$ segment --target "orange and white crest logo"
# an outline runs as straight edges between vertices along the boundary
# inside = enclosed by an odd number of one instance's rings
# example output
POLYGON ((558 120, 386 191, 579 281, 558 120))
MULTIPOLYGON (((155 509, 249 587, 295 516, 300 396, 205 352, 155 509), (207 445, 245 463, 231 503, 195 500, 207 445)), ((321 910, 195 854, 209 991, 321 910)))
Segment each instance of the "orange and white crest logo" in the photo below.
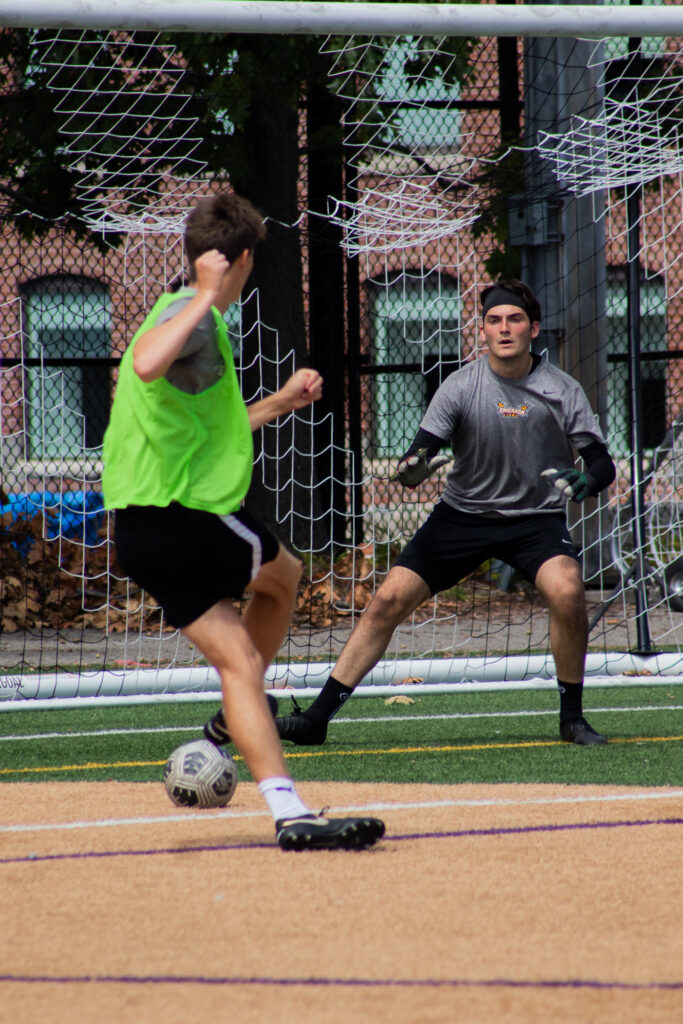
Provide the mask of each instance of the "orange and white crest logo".
POLYGON ((499 401, 497 403, 497 407, 499 415, 509 418, 519 418, 527 415, 528 407, 526 403, 523 404, 518 408, 506 406, 503 402, 499 401))

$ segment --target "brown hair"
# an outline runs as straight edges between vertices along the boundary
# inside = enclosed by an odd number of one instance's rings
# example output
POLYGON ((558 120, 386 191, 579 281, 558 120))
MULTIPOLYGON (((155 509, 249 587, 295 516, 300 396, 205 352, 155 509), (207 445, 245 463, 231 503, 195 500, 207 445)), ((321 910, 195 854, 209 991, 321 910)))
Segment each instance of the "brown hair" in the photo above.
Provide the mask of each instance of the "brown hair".
POLYGON ((185 226, 184 243, 192 277, 196 259, 203 253, 211 249, 218 249, 231 263, 245 250, 253 250, 258 242, 265 238, 266 231, 262 216, 248 200, 233 193, 220 193, 214 196, 200 200, 189 214, 185 226))
MULTIPOLYGON (((541 311, 540 304, 529 286, 520 280, 512 279, 505 280, 501 279, 483 289, 480 295, 481 306, 484 313, 487 303, 487 299, 492 292, 501 290, 518 297, 520 306, 527 314, 531 323, 540 322, 541 318, 541 311)), ((502 305, 504 299, 500 299, 502 305)))

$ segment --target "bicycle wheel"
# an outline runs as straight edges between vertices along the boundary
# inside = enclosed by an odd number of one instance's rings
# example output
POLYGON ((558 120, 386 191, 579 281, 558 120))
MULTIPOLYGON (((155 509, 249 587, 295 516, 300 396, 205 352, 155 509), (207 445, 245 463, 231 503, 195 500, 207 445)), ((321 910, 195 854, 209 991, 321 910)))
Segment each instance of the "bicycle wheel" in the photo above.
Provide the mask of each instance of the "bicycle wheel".
MULTIPOLYGON (((630 505, 623 505, 614 510, 612 526, 610 534, 610 545, 613 564, 623 580, 630 576, 634 567, 634 546, 633 513, 630 505)), ((662 588, 662 577, 647 542, 649 509, 646 508, 645 525, 646 537, 644 567, 645 578, 648 585, 656 585, 662 588)))
POLYGON ((679 612, 683 612, 683 558, 678 558, 667 567, 665 571, 666 600, 672 610, 679 612))
POLYGON ((664 572, 674 562, 683 556, 683 504, 675 500, 663 500, 649 506, 646 512, 647 546, 650 558, 660 571, 664 572))
POLYGON ((622 578, 627 576, 633 565, 633 526, 631 508, 624 505, 615 509, 610 534, 610 544, 612 561, 622 578))
POLYGON ((664 597, 672 611, 683 611, 683 503, 676 500, 665 500, 652 505, 647 514, 647 536, 650 555, 662 576, 663 581, 662 588, 664 597))

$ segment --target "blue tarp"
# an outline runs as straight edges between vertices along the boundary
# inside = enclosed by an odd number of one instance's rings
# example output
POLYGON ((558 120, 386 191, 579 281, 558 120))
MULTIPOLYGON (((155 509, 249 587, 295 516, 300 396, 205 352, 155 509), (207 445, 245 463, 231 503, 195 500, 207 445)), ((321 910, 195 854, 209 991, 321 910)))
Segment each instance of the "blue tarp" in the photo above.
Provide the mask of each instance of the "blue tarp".
POLYGON ((60 536, 83 541, 86 545, 93 546, 97 543, 97 534, 104 520, 104 513, 102 495, 94 491, 71 491, 60 493, 41 491, 10 496, 8 502, 0 505, 0 516, 10 512, 14 521, 20 517, 32 517, 47 510, 46 525, 48 539, 54 539, 60 536))

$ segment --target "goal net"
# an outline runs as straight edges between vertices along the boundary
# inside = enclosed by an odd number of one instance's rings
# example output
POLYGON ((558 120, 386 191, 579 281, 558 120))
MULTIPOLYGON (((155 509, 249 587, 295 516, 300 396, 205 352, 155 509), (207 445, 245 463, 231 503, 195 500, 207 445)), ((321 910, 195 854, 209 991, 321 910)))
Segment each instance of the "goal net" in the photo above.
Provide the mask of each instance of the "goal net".
MULTIPOLYGON (((277 3, 261 5, 259 36, 225 30, 197 56, 197 36, 141 30, 122 19, 111 27, 47 28, 2 16, 1 91, 17 112, 33 93, 48 105, 54 172, 68 190, 68 203, 45 175, 50 160, 37 137, 4 157, 0 178, 3 348, 0 369, 0 602, 0 707, 35 706, 44 699, 153 699, 174 695, 216 698, 217 676, 181 634, 169 627, 155 601, 120 573, 101 496, 101 446, 119 359, 150 303, 184 277, 183 221, 196 198, 233 185, 229 156, 220 167, 206 134, 222 133, 228 144, 246 135, 248 71, 286 82, 297 102, 291 128, 297 160, 293 203, 262 204, 270 231, 300 260, 297 298, 258 287, 226 315, 247 402, 276 389, 305 357, 326 370, 326 402, 262 428, 251 503, 304 562, 304 577, 290 634, 267 678, 274 688, 319 686, 398 552, 435 504, 444 479, 404 492, 391 476, 444 376, 480 355, 477 300, 482 287, 501 274, 525 278, 539 297, 544 317, 536 349, 580 381, 597 413, 618 469, 617 481, 601 498, 568 508, 572 534, 581 549, 591 620, 587 678, 682 675, 683 548, 680 327, 683 317, 682 210, 683 36, 657 34, 659 7, 639 9, 643 33, 582 40, 579 20, 574 35, 514 33, 509 22, 487 35, 402 31, 324 36, 302 30, 289 68, 269 71, 262 41, 268 37, 279 55, 285 32, 277 3), (233 105, 210 104, 211 78, 220 72, 233 105)), ((488 561, 471 576, 426 604, 398 628, 370 684, 509 684, 552 679, 547 613, 536 594, 508 565, 488 561)), ((269 159, 284 167, 293 149, 281 130, 273 134, 269 159)), ((207 4, 179 4, 189 32, 207 4)), ((31 125, 21 121, 21 139, 31 140, 31 125)))

